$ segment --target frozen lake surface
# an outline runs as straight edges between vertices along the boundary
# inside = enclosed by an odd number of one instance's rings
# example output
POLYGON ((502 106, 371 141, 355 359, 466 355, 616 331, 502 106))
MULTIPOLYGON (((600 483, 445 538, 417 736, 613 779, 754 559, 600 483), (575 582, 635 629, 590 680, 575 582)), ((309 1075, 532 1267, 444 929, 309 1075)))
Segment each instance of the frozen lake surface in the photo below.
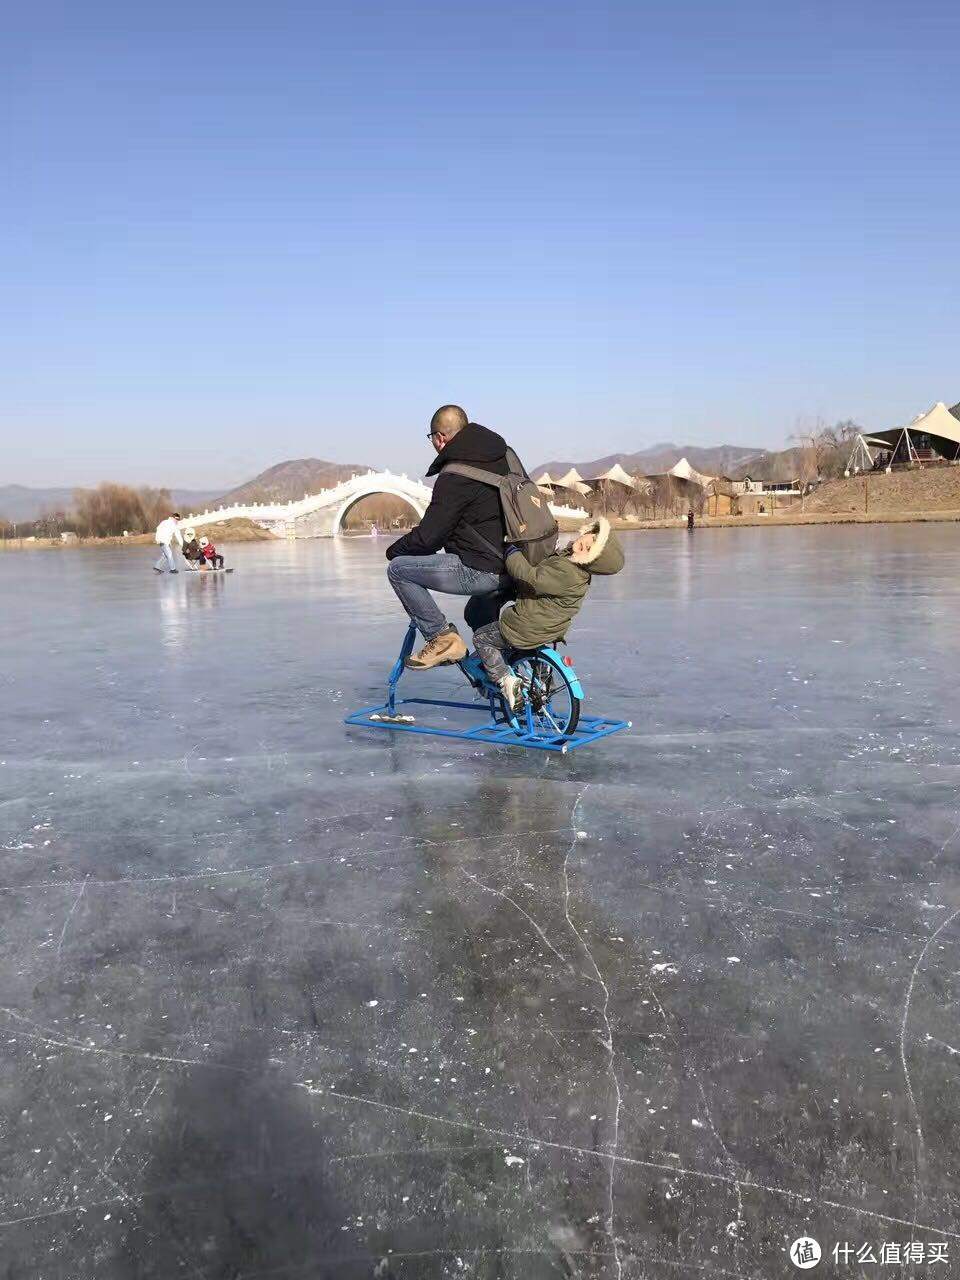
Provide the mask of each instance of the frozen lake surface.
MULTIPOLYGON (((570 638, 591 710, 633 719, 634 729, 565 757, 343 727, 344 712, 377 701, 405 625, 384 577, 384 540, 229 546, 232 577, 156 577, 151 549, 3 553, 0 778, 0 1274, 7 1280, 480 1276, 769 1277, 793 1274, 786 1251, 804 1233, 830 1251, 910 1243, 950 1259, 930 1275, 960 1272, 960 830, 957 657, 960 640, 960 532, 942 525, 633 534, 625 573, 596 586, 570 638)), ((452 690, 459 677, 443 671, 404 680, 452 690)))

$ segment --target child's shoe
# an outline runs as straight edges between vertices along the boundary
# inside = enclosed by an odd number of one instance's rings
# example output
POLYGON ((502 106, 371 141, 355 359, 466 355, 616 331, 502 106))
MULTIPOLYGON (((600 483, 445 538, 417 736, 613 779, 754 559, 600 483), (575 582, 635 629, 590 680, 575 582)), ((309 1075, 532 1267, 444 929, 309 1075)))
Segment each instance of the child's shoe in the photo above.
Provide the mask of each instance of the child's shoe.
POLYGON ((521 679, 512 673, 508 673, 498 683, 503 698, 509 710, 514 713, 520 710, 522 705, 522 688, 521 679))

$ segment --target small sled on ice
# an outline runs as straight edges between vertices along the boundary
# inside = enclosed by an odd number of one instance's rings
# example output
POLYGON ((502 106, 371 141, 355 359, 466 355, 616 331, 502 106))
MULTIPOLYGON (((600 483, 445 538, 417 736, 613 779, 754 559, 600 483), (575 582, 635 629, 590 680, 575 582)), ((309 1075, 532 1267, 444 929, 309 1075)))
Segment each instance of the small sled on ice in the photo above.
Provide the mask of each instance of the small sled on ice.
POLYGON ((347 725, 457 738, 470 742, 520 746, 563 754, 630 727, 632 722, 582 714, 583 690, 569 656, 561 656, 554 647, 545 646, 529 651, 510 651, 506 656, 508 664, 521 683, 522 698, 519 710, 508 708, 498 686, 490 680, 476 652, 455 664, 464 675, 474 694, 472 702, 420 697, 397 698, 397 689, 416 640, 416 629, 411 625, 389 676, 387 702, 351 713, 344 718, 347 725), (479 723, 464 728, 420 722, 420 709, 437 708, 447 720, 451 711, 478 713, 485 718, 479 723))

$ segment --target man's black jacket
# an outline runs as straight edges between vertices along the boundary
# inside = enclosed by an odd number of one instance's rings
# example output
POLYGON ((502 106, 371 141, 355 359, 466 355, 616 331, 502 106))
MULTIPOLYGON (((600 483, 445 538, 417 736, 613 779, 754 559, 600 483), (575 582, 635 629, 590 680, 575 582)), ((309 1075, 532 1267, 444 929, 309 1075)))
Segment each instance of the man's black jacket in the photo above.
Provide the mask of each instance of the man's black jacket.
POLYGON ((437 475, 430 504, 419 525, 387 548, 386 557, 429 555, 443 549, 458 556, 465 565, 483 571, 503 573, 503 562, 471 537, 468 530, 474 528, 495 547, 503 547, 505 530, 498 490, 465 477, 443 472, 447 463, 462 462, 503 475, 507 474, 506 443, 501 436, 479 424, 471 422, 452 438, 438 454, 427 472, 428 476, 437 475))

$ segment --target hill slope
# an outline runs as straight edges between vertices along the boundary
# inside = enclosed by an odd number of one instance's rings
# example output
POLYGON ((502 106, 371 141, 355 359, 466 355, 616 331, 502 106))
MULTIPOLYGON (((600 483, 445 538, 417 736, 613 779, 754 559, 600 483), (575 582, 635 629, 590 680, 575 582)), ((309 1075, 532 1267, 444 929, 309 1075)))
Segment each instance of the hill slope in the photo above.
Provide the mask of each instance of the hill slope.
POLYGON ((356 474, 361 474, 370 469, 366 464, 338 464, 318 459, 293 459, 274 465, 247 482, 223 494, 216 502, 225 505, 247 502, 284 502, 295 500, 329 487, 356 474))
POLYGON ((753 479, 771 482, 786 482, 801 475, 803 450, 798 447, 791 447, 780 451, 771 451, 739 463, 726 473, 733 480, 742 479, 748 475, 753 479))
POLYGON ((655 474, 665 472, 685 456, 694 469, 707 475, 730 474, 733 469, 744 466, 749 460, 762 458, 768 452, 762 449, 728 445, 705 447, 691 445, 680 446, 664 441, 634 453, 619 453, 586 462, 550 461, 535 468, 530 474, 539 475, 544 469, 554 476, 561 475, 574 465, 586 480, 618 463, 630 473, 655 474))
POLYGON ((942 466, 913 470, 899 470, 888 475, 882 472, 827 481, 805 500, 806 513, 842 514, 851 513, 873 514, 916 513, 960 510, 960 468, 942 466))

